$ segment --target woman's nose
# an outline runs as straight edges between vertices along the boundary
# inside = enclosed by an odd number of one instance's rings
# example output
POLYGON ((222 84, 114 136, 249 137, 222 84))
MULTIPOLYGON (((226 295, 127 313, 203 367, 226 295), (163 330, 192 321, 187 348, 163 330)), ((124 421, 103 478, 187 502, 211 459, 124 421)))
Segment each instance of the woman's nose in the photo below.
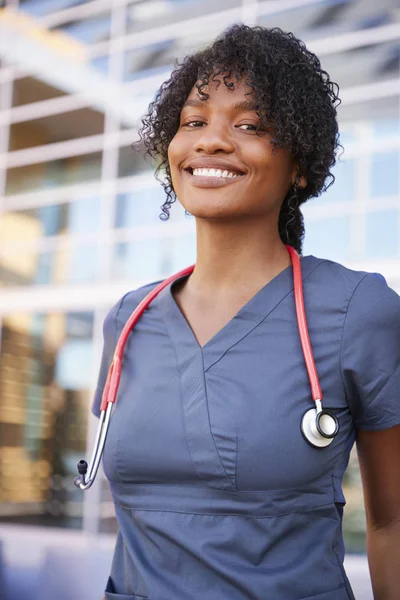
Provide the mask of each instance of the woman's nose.
POLYGON ((223 150, 228 152, 234 150, 235 146, 232 134, 229 127, 226 123, 211 123, 203 126, 198 137, 197 138, 195 144, 195 150, 202 150, 208 153, 214 152, 218 150, 223 150))

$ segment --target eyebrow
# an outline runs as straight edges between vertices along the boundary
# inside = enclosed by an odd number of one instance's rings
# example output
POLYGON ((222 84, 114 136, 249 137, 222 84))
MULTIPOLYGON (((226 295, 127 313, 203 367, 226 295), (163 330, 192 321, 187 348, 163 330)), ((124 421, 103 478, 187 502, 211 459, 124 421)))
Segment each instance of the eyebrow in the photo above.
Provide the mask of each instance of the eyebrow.
MULTIPOLYGON (((236 111, 242 110, 245 111, 245 110, 252 111, 256 110, 258 106, 256 102, 249 100, 243 100, 233 104, 232 109, 236 111)), ((191 99, 186 101, 182 108, 189 107, 196 107, 194 108, 202 107, 206 104, 207 100, 191 99)))

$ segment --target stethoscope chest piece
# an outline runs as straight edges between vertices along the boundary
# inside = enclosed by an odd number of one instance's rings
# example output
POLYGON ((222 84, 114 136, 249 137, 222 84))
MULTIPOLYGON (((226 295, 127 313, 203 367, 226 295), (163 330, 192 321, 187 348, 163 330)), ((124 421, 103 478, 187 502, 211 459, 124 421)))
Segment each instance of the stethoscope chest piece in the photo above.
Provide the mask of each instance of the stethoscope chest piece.
POLYGON ((339 430, 339 425, 337 417, 331 411, 323 410, 316 408, 312 408, 305 413, 301 422, 301 430, 308 443, 315 447, 320 448, 326 447, 330 445, 337 434, 339 430))

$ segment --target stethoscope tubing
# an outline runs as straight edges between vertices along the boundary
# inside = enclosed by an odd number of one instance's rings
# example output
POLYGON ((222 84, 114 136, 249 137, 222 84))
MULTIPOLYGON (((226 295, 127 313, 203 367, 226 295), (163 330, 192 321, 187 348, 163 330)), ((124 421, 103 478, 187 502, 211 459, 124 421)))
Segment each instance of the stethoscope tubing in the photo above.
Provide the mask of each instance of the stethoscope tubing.
MULTIPOLYGON (((137 322, 156 296, 171 283, 180 278, 189 275, 194 271, 195 265, 192 265, 164 280, 153 289, 139 304, 130 316, 120 334, 109 369, 101 401, 99 423, 89 467, 86 462, 82 460, 78 464, 79 477, 75 477, 74 484, 82 490, 88 490, 94 482, 100 463, 108 431, 112 409, 117 397, 122 368, 124 349, 129 336, 137 322)), ((316 406, 316 418, 315 425, 318 432, 325 440, 322 444, 327 445, 338 431, 338 422, 336 417, 333 413, 322 409, 322 392, 313 355, 308 329, 304 300, 301 266, 300 259, 295 249, 290 246, 286 245, 291 258, 293 272, 295 307, 299 334, 303 353, 311 389, 311 394, 316 406), (325 433, 320 424, 321 418, 324 414, 330 416, 335 423, 334 433, 325 433)), ((307 436, 302 421, 302 432, 308 442, 317 447, 307 436)))

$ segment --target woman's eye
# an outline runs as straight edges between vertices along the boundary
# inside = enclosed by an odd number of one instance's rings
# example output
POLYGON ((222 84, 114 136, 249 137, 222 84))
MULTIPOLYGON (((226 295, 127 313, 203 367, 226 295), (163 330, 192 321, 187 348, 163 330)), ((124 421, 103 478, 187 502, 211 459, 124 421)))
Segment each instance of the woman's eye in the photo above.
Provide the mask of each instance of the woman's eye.
POLYGON ((242 124, 238 127, 254 127, 252 128, 257 129, 257 126, 253 124, 242 124))
MULTIPOLYGON (((199 125, 204 125, 206 124, 202 121, 188 121, 181 126, 183 127, 189 127, 194 128, 198 126, 199 125)), ((250 129, 245 129, 245 131, 256 131, 258 126, 253 124, 255 123, 243 123, 242 125, 238 125, 238 128, 245 127, 247 128, 250 127, 250 129)))
POLYGON ((198 123, 203 124, 203 122, 199 121, 190 121, 186 123, 182 126, 188 126, 194 123, 198 123))

